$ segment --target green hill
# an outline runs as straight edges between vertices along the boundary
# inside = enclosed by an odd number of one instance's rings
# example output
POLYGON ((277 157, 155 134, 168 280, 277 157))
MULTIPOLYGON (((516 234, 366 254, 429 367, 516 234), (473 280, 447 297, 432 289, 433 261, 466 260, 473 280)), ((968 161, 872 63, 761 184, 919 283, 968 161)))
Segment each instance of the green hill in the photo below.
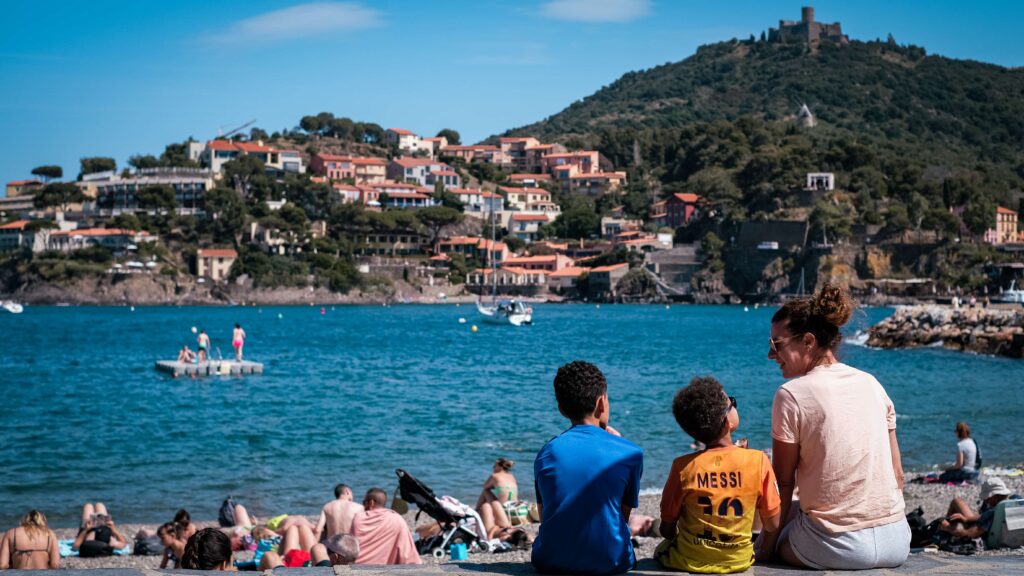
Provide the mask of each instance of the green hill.
POLYGON ((618 167, 632 170, 633 181, 643 180, 664 192, 685 188, 731 202, 736 220, 758 213, 774 214, 794 203, 783 193, 802 183, 804 171, 835 170, 841 186, 852 194, 850 216, 861 221, 951 229, 950 222, 936 213, 974 200, 982 214, 997 202, 1017 209, 1024 176, 1024 70, 928 55, 921 47, 898 45, 894 41, 814 45, 773 43, 751 39, 703 46, 687 60, 623 75, 620 79, 541 122, 507 131, 506 135, 532 135, 578 147, 596 147, 618 167), (795 115, 805 102, 819 121, 815 128, 796 128, 795 115))

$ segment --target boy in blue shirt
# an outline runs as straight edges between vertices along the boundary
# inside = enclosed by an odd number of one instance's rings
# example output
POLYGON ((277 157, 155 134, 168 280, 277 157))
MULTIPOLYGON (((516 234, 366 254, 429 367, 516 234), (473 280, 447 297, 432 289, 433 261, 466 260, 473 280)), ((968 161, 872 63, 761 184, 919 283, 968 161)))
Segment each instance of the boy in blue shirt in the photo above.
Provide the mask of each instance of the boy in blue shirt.
POLYGON ((624 439, 609 424, 609 405, 606 380, 598 368, 588 362, 576 361, 560 367, 554 381, 554 390, 560 413, 571 421, 572 427, 548 442, 537 455, 534 467, 536 494, 542 522, 532 550, 532 563, 539 572, 605 575, 623 573, 634 567, 636 560, 631 542, 628 521, 631 510, 639 506, 639 491, 643 465, 643 452, 636 444, 624 439))

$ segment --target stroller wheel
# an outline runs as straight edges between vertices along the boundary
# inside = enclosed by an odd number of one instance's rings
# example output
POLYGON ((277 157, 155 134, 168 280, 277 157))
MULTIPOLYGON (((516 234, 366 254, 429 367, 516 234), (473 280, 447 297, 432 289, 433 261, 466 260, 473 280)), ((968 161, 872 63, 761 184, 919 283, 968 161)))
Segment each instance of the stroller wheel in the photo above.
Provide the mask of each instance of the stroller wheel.
POLYGON ((433 549, 432 554, 433 556, 438 559, 443 559, 445 555, 445 552, 443 548, 440 547, 433 549))

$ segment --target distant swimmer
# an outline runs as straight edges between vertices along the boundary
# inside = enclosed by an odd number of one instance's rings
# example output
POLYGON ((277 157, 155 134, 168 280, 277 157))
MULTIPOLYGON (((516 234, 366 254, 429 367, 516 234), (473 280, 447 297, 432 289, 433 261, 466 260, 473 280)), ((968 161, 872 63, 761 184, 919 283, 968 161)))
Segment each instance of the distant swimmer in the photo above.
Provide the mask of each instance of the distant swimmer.
POLYGON ((246 334, 239 324, 236 323, 233 331, 232 344, 235 350, 236 356, 236 361, 242 362, 244 343, 246 334))
POLYGON ((198 347, 198 360, 201 362, 207 361, 210 347, 210 341, 209 337, 204 330, 201 330, 197 339, 198 347))

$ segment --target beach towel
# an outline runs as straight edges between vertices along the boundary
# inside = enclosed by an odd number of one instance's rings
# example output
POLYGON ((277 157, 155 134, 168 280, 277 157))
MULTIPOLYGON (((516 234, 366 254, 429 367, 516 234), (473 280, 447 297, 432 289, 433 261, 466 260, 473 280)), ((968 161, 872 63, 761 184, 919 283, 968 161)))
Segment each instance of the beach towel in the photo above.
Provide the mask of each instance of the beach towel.
POLYGON ((468 516, 472 519, 474 525, 470 527, 475 531, 482 542, 488 540, 482 519, 474 509, 452 497, 446 495, 438 498, 438 502, 451 514, 458 516, 468 516))
MULTIPOLYGON (((67 557, 75 557, 79 556, 78 551, 71 549, 75 539, 67 539, 65 540, 58 540, 59 550, 60 555, 62 558, 67 557)), ((133 551, 132 546, 130 545, 123 548, 114 550, 114 554, 119 555, 131 555, 133 551)))
POLYGON ((390 509, 378 508, 356 514, 352 524, 352 534, 358 539, 360 551, 355 563, 360 564, 388 565, 401 564, 421 564, 422 561, 416 549, 410 530, 403 517, 390 509))

